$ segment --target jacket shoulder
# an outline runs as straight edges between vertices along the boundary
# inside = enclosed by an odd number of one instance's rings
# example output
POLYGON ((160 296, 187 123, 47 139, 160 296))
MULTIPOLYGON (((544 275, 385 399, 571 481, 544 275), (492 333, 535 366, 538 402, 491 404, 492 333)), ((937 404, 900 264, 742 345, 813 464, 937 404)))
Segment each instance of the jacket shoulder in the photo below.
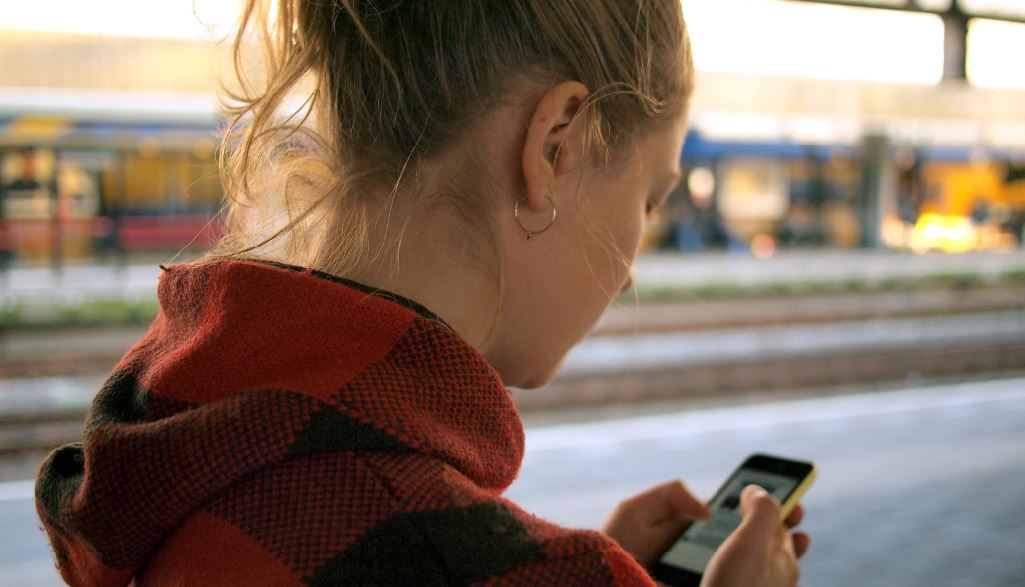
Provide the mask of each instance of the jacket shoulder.
POLYGON ((610 538, 596 531, 563 528, 524 511, 514 503, 476 485, 449 465, 423 455, 356 452, 310 455, 276 464, 229 488, 192 515, 172 533, 136 578, 136 586, 180 584, 258 585, 471 585, 653 585, 644 570, 610 538))
MULTIPOLYGON (((654 585, 647 572, 609 536, 597 531, 562 527, 532 514, 496 492, 480 488, 447 464, 404 455, 381 455, 390 462, 381 467, 383 475, 403 480, 395 493, 406 505, 402 521, 421 543, 422 550, 432 553, 433 567, 440 569, 449 584, 512 585, 654 585), (408 461, 406 471, 397 461, 408 461)), ((403 553, 400 545, 392 545, 390 552, 403 553)))

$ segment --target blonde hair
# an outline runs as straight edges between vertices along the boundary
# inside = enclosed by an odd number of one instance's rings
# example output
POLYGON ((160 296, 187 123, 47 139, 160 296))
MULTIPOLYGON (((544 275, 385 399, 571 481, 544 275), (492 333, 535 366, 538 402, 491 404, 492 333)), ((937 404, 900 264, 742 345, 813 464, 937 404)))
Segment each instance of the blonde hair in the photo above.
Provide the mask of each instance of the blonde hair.
MULTIPOLYGON (((390 207, 398 193, 414 192, 422 164, 457 148, 480 117, 527 84, 576 80, 590 89, 587 99, 577 113, 587 151, 606 161, 643 132, 686 111, 694 80, 690 46, 679 0, 504 0, 498 1, 306 0, 246 1, 233 47, 238 90, 227 91, 226 112, 231 122, 222 142, 219 160, 227 198, 223 211, 225 235, 208 256, 267 255, 274 245, 285 260, 344 276, 367 262, 382 243, 372 243, 368 198, 388 193, 390 201, 373 203, 390 207), (256 84, 248 78, 245 53, 252 37, 259 39, 266 79, 256 84), (301 105, 285 117, 281 112, 299 92, 301 105)), ((454 210, 493 247, 494 209, 482 196, 485 180, 476 166, 472 172, 446 174, 454 210)), ((484 163, 468 148, 460 157, 469 167, 484 163)))

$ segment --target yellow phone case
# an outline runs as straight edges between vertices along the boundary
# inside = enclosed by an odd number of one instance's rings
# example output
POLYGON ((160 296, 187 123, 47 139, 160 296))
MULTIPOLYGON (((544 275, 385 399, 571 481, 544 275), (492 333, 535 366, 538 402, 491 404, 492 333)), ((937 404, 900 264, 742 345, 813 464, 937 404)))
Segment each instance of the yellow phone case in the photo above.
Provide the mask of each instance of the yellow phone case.
POLYGON ((781 521, 786 519, 800 501, 806 491, 810 488, 817 476, 817 470, 813 464, 811 471, 791 494, 781 506, 781 521))

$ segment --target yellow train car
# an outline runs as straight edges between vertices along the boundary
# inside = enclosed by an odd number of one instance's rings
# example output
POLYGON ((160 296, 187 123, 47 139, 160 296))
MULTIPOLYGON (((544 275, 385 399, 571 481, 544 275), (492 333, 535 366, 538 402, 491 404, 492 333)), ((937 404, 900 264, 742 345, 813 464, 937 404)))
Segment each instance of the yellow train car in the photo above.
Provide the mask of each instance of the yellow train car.
POLYGON ((922 177, 925 188, 925 196, 920 214, 910 234, 908 246, 916 251, 939 250, 950 252, 964 252, 983 249, 1009 249, 1018 245, 1022 237, 1021 219, 1025 213, 1025 180, 1016 179, 1017 165, 1007 162, 978 160, 974 161, 940 161, 923 164, 922 177))

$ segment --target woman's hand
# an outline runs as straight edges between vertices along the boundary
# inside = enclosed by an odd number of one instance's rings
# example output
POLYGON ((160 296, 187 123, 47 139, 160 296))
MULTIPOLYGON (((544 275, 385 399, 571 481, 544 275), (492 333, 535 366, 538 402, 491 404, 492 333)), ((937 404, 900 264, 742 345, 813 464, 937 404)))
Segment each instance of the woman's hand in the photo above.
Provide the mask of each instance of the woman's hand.
POLYGON ((711 514, 707 506, 693 496, 680 480, 675 480, 654 487, 619 504, 606 523, 602 531, 617 541, 623 549, 630 553, 644 566, 650 568, 691 522, 697 519, 707 519, 711 514))
POLYGON ((790 529, 798 524, 803 516, 803 509, 798 505, 783 523, 779 523, 780 504, 762 488, 755 485, 748 485, 741 494, 742 523, 722 544, 708 563, 701 582, 702 587, 795 587, 800 573, 797 558, 804 554, 810 544, 810 536, 801 532, 789 533, 790 529))

